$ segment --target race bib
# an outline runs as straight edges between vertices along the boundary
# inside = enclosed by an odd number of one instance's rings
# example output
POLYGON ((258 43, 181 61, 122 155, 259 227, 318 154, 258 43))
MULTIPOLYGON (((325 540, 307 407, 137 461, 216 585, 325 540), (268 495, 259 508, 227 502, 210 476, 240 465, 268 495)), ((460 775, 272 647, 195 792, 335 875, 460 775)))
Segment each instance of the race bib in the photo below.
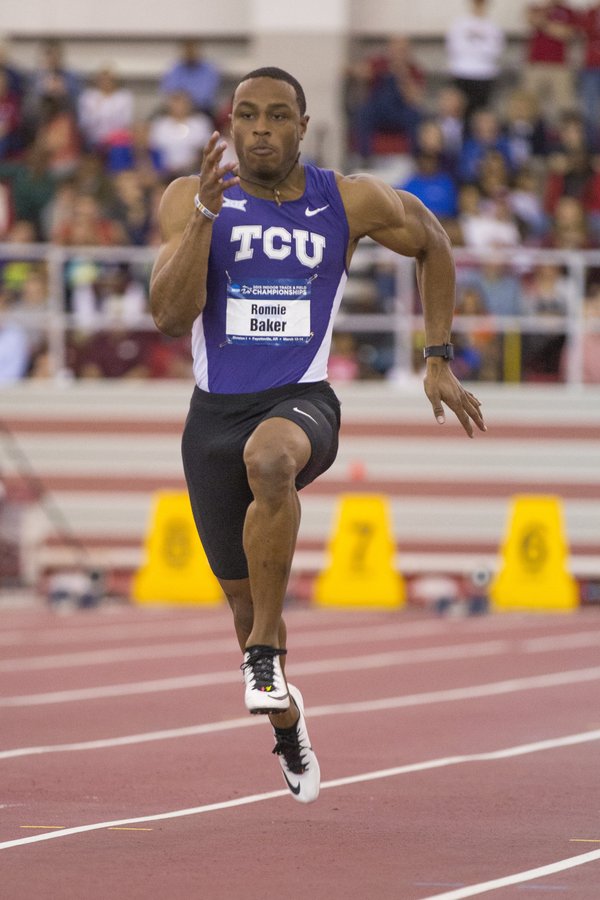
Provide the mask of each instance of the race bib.
POLYGON ((312 338, 310 315, 311 279, 247 279, 239 283, 229 282, 227 292, 226 327, 227 342, 232 343, 282 344, 290 342, 306 343, 312 338))

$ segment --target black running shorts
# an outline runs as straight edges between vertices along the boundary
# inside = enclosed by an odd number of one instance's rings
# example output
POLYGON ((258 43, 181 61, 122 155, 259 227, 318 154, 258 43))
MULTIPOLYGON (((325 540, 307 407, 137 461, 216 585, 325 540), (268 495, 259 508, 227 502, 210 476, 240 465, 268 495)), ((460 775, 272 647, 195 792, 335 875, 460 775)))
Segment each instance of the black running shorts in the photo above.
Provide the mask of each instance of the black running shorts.
POLYGON ((289 385, 255 393, 233 394, 216 394, 194 389, 182 439, 182 453, 185 475, 196 526, 213 572, 221 579, 242 579, 249 576, 242 538, 245 515, 253 497, 248 482, 243 457, 245 444, 258 425, 267 418, 280 417, 292 420, 304 430, 310 440, 312 451, 309 461, 296 478, 296 488, 303 488, 331 466, 337 454, 340 422, 340 404, 331 386, 325 381, 315 383, 289 385))

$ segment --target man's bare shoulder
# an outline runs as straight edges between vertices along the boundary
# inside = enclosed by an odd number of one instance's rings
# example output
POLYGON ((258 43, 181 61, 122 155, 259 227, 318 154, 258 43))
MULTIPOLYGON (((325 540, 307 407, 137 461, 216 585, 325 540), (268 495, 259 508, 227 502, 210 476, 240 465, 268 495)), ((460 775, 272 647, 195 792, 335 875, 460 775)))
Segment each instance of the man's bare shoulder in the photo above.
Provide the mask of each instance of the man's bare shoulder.
POLYGON ((346 212, 351 230, 358 236, 365 235, 378 228, 403 225, 405 221, 404 205, 398 192, 380 178, 369 173, 359 173, 348 175, 336 174, 336 181, 346 212))
POLYGON ((188 176, 182 176, 175 179, 168 184, 164 192, 162 200, 168 205, 175 205, 189 199, 193 204, 193 198, 199 187, 199 181, 198 176, 192 175, 188 176))
POLYGON ((194 208, 194 198, 199 186, 198 176, 182 176, 171 182, 166 188, 161 199, 159 213, 161 228, 167 236, 178 231, 183 231, 194 208))

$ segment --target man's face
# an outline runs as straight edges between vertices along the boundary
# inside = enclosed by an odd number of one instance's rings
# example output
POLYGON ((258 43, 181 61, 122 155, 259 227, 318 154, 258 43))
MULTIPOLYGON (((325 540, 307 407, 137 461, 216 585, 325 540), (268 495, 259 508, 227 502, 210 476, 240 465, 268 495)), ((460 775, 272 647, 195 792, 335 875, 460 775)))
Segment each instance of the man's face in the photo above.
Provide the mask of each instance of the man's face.
POLYGON ((308 116, 301 116, 294 87, 286 82, 267 77, 259 77, 242 82, 235 91, 231 119, 231 132, 241 169, 266 178, 282 173, 291 166, 298 153, 299 144, 306 131, 308 116))

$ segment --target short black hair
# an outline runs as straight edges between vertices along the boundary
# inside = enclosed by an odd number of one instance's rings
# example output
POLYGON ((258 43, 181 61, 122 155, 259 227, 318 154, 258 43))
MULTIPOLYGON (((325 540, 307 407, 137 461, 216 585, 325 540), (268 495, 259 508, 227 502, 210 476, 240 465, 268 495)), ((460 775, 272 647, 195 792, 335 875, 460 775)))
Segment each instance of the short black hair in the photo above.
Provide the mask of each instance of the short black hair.
POLYGON ((248 73, 238 82, 238 86, 247 80, 255 78, 261 78, 265 77, 286 82, 294 88, 299 109, 301 116, 305 116, 307 106, 305 93, 299 81, 292 75, 286 71, 277 67, 268 66, 258 68, 248 73))

